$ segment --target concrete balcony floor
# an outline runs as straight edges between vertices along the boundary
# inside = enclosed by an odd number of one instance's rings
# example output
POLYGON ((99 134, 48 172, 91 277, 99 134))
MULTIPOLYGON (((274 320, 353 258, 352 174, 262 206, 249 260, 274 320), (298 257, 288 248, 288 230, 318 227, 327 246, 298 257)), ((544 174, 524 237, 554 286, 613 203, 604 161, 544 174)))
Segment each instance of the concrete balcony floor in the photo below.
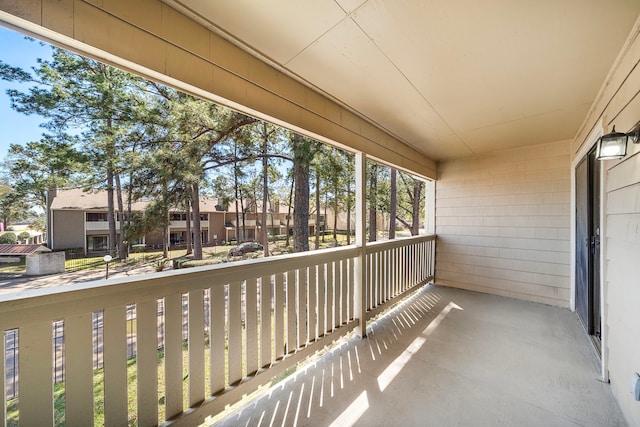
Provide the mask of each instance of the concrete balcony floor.
POLYGON ((449 288, 428 285, 422 288, 400 305, 370 325, 368 339, 351 338, 217 423, 221 426, 348 426, 625 426, 625 422, 608 386, 599 380, 599 361, 575 314, 565 309, 449 288))

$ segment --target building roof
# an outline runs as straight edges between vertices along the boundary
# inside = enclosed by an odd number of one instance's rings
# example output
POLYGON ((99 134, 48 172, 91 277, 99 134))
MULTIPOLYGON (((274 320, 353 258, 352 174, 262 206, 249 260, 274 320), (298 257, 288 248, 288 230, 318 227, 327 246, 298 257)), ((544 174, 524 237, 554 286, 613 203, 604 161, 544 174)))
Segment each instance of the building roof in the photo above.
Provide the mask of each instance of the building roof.
MULTIPOLYGON (((289 210, 288 206, 283 202, 279 202, 271 203, 269 200, 268 205, 268 214, 287 214, 289 210)), ((255 203, 248 199, 244 199, 244 203, 245 213, 262 213, 262 202, 255 203)), ((227 208, 227 212, 232 213, 236 213, 235 201, 231 200, 229 203, 227 208)), ((239 202, 238 206, 239 212, 242 209, 239 202)))
POLYGON ((5 255, 28 255, 43 252, 50 252, 51 250, 45 246, 37 244, 0 244, 0 256, 5 255))
MULTIPOLYGON (((72 189, 58 189, 57 194, 54 198, 51 205, 51 210, 108 210, 108 204, 107 191, 94 191, 96 192, 85 191, 79 187, 72 189)), ((144 210, 149 203, 145 201, 139 201, 132 204, 132 210, 144 210)))
MULTIPOLYGON (((72 189, 58 189, 57 194, 53 200, 51 206, 51 210, 72 210, 95 211, 106 211, 108 207, 107 191, 103 190, 99 191, 85 191, 79 187, 72 189)), ((217 198, 200 197, 200 212, 216 212, 215 206, 219 203, 217 198)), ((144 211, 151 201, 140 200, 132 203, 132 211, 144 211)), ((116 203, 115 210, 118 211, 116 203)))

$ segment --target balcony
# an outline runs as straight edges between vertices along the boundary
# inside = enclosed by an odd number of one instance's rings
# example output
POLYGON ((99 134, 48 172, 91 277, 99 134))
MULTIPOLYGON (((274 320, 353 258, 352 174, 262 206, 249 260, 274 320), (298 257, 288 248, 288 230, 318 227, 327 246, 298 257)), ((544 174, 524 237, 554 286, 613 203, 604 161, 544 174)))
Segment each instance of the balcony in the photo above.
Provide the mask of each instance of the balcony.
POLYGON ((7 390, 7 371, 17 367, 17 374, 12 377, 17 383, 17 409, 8 414, 6 403, 1 412, 11 424, 18 418, 20 425, 52 425, 63 420, 68 425, 91 425, 103 409, 94 409, 94 381, 96 362, 103 371, 104 422, 108 425, 125 425, 134 421, 139 425, 197 425, 264 385, 335 340, 348 334, 402 296, 433 279, 435 236, 418 236, 400 240, 373 243, 365 248, 347 247, 250 261, 241 264, 200 268, 188 273, 170 272, 160 275, 82 285, 63 286, 51 291, 36 290, 2 296, 0 300, 0 330, 10 334, 18 344, 15 359, 3 365, 0 374, 2 390, 7 390))

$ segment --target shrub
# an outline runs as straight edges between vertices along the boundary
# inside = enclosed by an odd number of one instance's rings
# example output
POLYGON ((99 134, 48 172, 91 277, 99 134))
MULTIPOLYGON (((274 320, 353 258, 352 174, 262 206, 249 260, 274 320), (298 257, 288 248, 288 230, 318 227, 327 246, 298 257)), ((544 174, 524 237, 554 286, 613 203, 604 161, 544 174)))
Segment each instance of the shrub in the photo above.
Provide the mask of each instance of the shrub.
POLYGON ((178 269, 183 268, 183 264, 188 261, 189 261, 189 258, 183 257, 177 257, 179 258, 175 258, 172 260, 173 266, 174 269, 178 269))
POLYGON ((136 245, 132 245, 131 248, 133 253, 139 253, 144 252, 146 248, 146 244, 134 244, 136 245))
POLYGON ((11 232, 6 232, 0 235, 0 244, 16 244, 17 242, 17 238, 15 233, 11 232))
POLYGON ((213 265, 219 264, 223 261, 219 260, 205 259, 203 260, 186 260, 186 261, 182 263, 180 268, 199 267, 197 266, 213 265))
POLYGON ((163 258, 164 259, 160 259, 153 262, 151 264, 155 269, 158 272, 163 271, 169 262, 169 259, 163 258))
POLYGON ((24 231, 19 234, 18 233, 17 239, 20 241, 24 241, 30 238, 31 236, 28 232, 24 231))

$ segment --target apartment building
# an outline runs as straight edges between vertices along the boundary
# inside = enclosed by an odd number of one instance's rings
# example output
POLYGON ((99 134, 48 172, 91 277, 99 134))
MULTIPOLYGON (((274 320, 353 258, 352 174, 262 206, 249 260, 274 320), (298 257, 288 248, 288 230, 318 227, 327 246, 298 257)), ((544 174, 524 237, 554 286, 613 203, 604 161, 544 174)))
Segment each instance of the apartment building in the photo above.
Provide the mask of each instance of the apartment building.
MULTIPOLYGON (((112 244, 109 240, 107 191, 88 192, 78 188, 73 189, 60 189, 50 192, 48 204, 49 208, 47 217, 48 225, 48 236, 51 249, 79 249, 86 253, 106 252, 112 244)), ((218 245, 225 240, 225 227, 228 213, 222 211, 217 199, 200 197, 201 240, 204 244, 218 245)), ((186 243, 187 223, 186 211, 176 209, 169 212, 170 225, 168 235, 164 237, 162 229, 155 230, 129 242, 130 246, 140 245, 160 247, 167 242, 173 246, 186 243)), ((151 202, 142 200, 131 203, 131 213, 142 213, 151 202)), ((120 221, 125 218, 126 213, 118 212, 116 207, 116 229, 120 230, 120 221)))

